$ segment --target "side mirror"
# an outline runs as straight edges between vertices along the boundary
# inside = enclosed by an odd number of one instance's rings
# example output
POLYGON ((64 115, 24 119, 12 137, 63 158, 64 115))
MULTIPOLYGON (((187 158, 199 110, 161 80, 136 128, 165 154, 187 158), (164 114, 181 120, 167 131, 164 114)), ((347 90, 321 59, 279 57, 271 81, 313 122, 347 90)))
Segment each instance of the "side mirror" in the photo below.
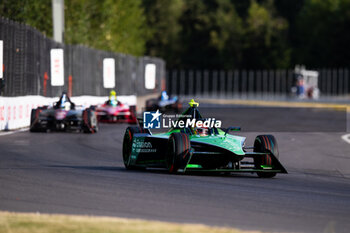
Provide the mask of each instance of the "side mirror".
POLYGON ((224 136, 226 136, 226 134, 230 131, 241 131, 241 127, 236 127, 230 126, 232 127, 228 127, 225 131, 225 135, 224 136))

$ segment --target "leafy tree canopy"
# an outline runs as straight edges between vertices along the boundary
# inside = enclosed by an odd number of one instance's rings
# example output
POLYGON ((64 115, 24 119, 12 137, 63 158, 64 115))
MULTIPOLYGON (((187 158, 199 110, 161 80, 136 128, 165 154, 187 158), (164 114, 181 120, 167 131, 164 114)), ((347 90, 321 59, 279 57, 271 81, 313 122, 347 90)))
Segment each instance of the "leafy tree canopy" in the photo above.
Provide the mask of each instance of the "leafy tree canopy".
MULTIPOLYGON (((349 29, 350 21, 350 0, 167 0, 65 0, 65 43, 76 44, 83 44, 94 48, 136 55, 148 55, 161 57, 165 59, 169 68, 231 69, 235 68, 256 69, 283 68, 292 68, 296 64, 304 64, 308 67, 329 67, 350 66, 350 33, 349 29)), ((31 25, 51 37, 52 33, 52 17, 51 0, 1 0, 0 5, 0 15, 4 17, 31 25)))

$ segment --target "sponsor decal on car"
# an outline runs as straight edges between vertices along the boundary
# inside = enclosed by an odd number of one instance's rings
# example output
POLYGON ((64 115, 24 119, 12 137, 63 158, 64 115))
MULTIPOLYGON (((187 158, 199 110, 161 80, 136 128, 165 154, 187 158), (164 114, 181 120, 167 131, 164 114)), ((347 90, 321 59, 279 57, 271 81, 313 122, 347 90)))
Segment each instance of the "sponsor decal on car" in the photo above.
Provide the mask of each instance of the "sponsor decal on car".
POLYGON ((145 142, 142 140, 140 140, 136 139, 133 143, 132 145, 133 149, 134 152, 139 153, 150 153, 157 152, 157 149, 153 148, 152 143, 150 142, 145 142))
POLYGON ((218 120, 214 118, 208 118, 204 120, 200 120, 191 118, 191 116, 181 115, 182 114, 167 115, 160 113, 158 109, 156 112, 144 112, 143 124, 144 128, 148 129, 152 129, 169 128, 202 128, 200 127, 209 128, 221 128, 222 124, 221 120, 218 120), (177 119, 178 118, 180 118, 180 120, 177 119), (178 120, 172 120, 176 119, 178 120))

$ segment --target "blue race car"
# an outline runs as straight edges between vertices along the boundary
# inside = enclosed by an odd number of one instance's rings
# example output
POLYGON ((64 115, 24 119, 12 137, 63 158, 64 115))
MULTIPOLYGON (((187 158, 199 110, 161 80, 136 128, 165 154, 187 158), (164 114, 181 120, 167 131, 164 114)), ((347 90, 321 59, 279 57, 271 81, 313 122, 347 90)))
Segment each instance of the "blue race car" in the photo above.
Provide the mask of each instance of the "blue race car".
POLYGON ((166 91, 162 91, 161 95, 157 98, 147 100, 146 103, 146 111, 155 111, 159 109, 162 112, 170 111, 174 111, 177 113, 181 112, 182 106, 182 104, 177 96, 169 97, 166 91))

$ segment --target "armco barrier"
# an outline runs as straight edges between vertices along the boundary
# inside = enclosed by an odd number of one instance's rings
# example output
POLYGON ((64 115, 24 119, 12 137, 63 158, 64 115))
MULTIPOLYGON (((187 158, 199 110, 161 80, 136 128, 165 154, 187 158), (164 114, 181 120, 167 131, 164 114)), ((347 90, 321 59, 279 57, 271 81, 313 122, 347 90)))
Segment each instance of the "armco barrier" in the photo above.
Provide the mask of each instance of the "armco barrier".
MULTIPOLYGON (((39 96, 23 96, 19 97, 0 97, 0 130, 9 130, 27 127, 30 125, 31 110, 40 106, 48 105, 52 105, 56 101, 58 101, 58 97, 54 98, 45 97, 39 96)), ((95 105, 100 104, 107 100, 109 97, 82 96, 72 97, 72 101, 77 105, 81 105, 84 107, 88 107, 91 105, 95 105)), ((132 95, 130 96, 118 96, 118 100, 124 103, 131 105, 136 105, 136 96, 132 95)))

